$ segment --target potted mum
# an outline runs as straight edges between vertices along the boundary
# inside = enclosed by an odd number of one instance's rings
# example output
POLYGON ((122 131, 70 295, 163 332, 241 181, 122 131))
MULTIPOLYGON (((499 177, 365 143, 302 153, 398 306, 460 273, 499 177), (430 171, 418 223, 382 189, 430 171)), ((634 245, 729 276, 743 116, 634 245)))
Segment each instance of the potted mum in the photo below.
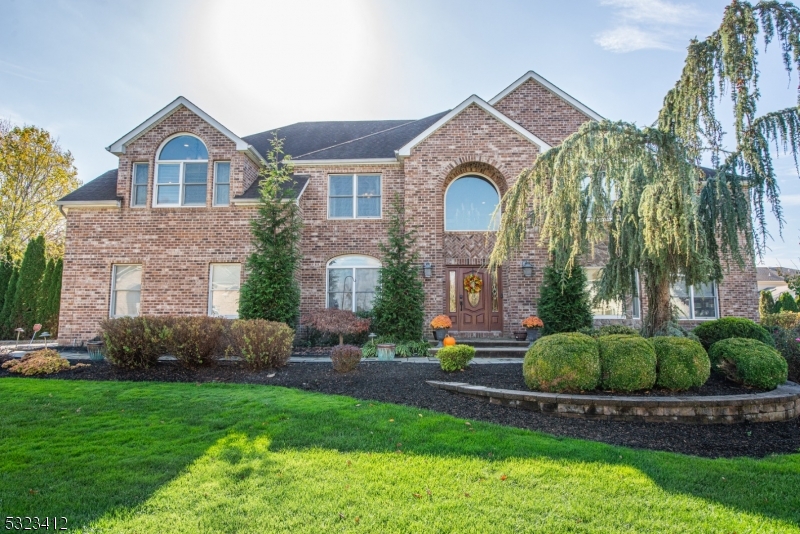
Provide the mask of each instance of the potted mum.
POLYGON ((449 317, 445 315, 438 315, 431 321, 430 325, 434 332, 434 336, 438 343, 437 347, 443 347, 442 343, 452 325, 452 323, 449 317))
POLYGON ((543 326, 541 319, 535 316, 529 316, 522 321, 522 325, 527 331, 527 338, 526 340, 531 342, 535 341, 539 338, 541 334, 540 330, 543 326))

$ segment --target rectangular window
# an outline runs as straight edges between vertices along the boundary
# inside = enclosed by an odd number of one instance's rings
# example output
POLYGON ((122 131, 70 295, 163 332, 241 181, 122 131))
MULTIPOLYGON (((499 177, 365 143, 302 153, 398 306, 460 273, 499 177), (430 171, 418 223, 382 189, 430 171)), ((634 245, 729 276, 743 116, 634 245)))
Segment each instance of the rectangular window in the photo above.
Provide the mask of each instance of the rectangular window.
POLYGON ((211 264, 210 269, 209 316, 222 317, 234 319, 238 317, 241 265, 237 263, 230 263, 226 264, 211 264))
POLYGON ((142 269, 142 265, 114 265, 112 271, 111 305, 110 310, 110 315, 112 318, 123 317, 134 317, 140 315, 142 269))
POLYGON ((147 189, 149 169, 149 164, 145 163, 136 163, 133 167, 132 196, 131 203, 132 206, 146 206, 147 189))
POLYGON ((329 218, 381 218, 381 175, 370 175, 348 174, 346 175, 329 175, 329 218))
MULTIPOLYGON (((592 307, 592 313, 595 318, 607 318, 620 319, 625 318, 623 303, 620 301, 610 301, 608 302, 602 302, 597 305, 592 307)), ((600 280, 601 268, 585 268, 588 286, 588 291, 590 295, 590 301, 594 299, 596 292, 595 284, 600 280)))
POLYGON ((670 292, 672 304, 677 308, 679 320, 694 320, 713 319, 718 317, 718 298, 716 284, 712 282, 695 286, 686 286, 683 282, 679 282, 672 286, 670 292))
POLYGON ((186 163, 158 163, 156 170, 156 189, 154 206, 206 206, 206 200, 208 163, 186 163))
POLYGON ((215 164, 214 185, 214 191, 213 206, 228 206, 230 202, 230 162, 218 162, 215 164))

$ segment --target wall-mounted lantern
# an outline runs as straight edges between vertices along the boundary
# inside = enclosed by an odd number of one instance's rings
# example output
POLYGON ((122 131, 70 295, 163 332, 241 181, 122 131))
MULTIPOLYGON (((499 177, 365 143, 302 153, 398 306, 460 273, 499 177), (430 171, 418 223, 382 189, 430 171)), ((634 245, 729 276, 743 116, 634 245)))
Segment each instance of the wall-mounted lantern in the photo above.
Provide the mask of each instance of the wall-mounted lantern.
POLYGON ((430 262, 424 262, 423 265, 423 274, 424 278, 431 278, 432 274, 432 263, 430 262))
POLYGON ((524 277, 528 278, 532 277, 533 271, 533 267, 530 261, 526 260, 524 260, 521 264, 522 269, 524 277))

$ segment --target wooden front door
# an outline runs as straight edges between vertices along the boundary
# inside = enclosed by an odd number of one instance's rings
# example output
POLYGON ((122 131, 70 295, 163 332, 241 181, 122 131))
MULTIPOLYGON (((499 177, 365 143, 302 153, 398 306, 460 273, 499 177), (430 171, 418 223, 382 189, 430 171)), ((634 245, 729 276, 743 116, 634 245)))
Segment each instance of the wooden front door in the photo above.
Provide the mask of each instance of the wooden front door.
POLYGON ((445 272, 445 314, 449 316, 453 324, 452 330, 462 332, 487 331, 502 331, 502 289, 500 285, 500 274, 498 270, 498 280, 495 282, 487 270, 468 266, 447 266, 445 272), (472 286, 469 290, 465 287, 465 281, 472 286), (478 280, 480 284, 480 290, 475 290, 478 280))

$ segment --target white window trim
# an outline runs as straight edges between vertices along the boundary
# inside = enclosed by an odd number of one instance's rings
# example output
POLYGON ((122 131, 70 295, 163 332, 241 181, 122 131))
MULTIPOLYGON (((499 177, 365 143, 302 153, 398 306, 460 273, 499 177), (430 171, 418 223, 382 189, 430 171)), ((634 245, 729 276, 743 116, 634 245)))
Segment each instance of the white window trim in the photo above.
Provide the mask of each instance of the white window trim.
POLYGON ((238 319, 239 317, 238 311, 235 315, 214 315, 212 312, 212 300, 214 290, 212 289, 213 279, 213 267, 217 265, 238 265, 240 268, 239 292, 241 292, 241 286, 242 264, 235 262, 215 262, 209 264, 208 273, 208 292, 207 315, 211 317, 219 317, 229 319, 238 319))
MULTIPOLYGON (((489 229, 485 230, 447 230, 447 195, 450 188, 459 180, 464 177, 475 176, 483 178, 489 182, 494 188, 498 196, 498 205, 502 205, 501 201, 502 197, 500 190, 496 183, 488 176, 484 174, 476 172, 468 172, 457 177, 450 182, 444 191, 443 206, 443 227, 445 232, 466 234, 485 233, 496 232, 498 231, 489 229)), ((498 226, 502 213, 502 208, 498 213, 498 226)))
POLYGON ((357 291, 355 273, 355 269, 382 269, 382 263, 378 259, 368 255, 358 254, 347 254, 332 258, 326 263, 325 276, 325 308, 330 310, 330 304, 329 300, 330 296, 329 283, 330 279, 329 275, 329 271, 331 268, 338 269, 352 269, 352 273, 353 283, 351 292, 353 296, 352 299, 352 307, 351 311, 356 314, 357 299, 354 297, 357 291), (345 267, 331 267, 331 262, 348 257, 369 258, 378 262, 378 266, 364 264, 345 267))
POLYGON ((118 267, 135 266, 139 267, 142 273, 142 283, 143 281, 143 264, 137 263, 121 263, 112 265, 111 288, 109 312, 109 318, 133 317, 137 317, 141 315, 141 299, 142 289, 139 290, 140 296, 140 314, 136 316, 120 315, 114 315, 114 311, 116 302, 116 273, 118 267))
POLYGON ((230 206, 231 200, 231 161, 215 161, 213 168, 212 196, 212 207, 226 207, 230 206), (228 164, 229 168, 228 182, 229 196, 228 194, 229 202, 226 204, 221 204, 217 203, 217 185, 219 185, 217 181, 218 167, 219 164, 228 164))
POLYGON ((171 136, 164 140, 157 150, 153 178, 153 182, 154 186, 153 190, 152 207, 157 208, 200 208, 207 207, 208 185, 208 168, 206 178, 206 198, 203 204, 184 204, 184 171, 186 163, 204 163, 208 164, 211 160, 161 160, 160 157, 162 149, 172 140, 181 136, 189 136, 197 138, 208 150, 208 148, 204 141, 197 136, 187 132, 181 132, 171 136), (171 165, 179 164, 179 182, 176 184, 160 184, 164 186, 173 186, 177 185, 179 188, 179 202, 175 204, 158 203, 158 192, 159 188, 158 177, 158 172, 160 164, 171 165))
POLYGON ((149 190, 149 162, 134 162, 132 167, 131 184, 130 207, 136 209, 147 208, 148 204, 147 201, 147 197, 149 190), (135 192, 138 186, 135 181, 136 180, 137 166, 148 166, 148 179, 146 184, 145 182, 145 195, 144 202, 140 204, 134 204, 135 192))
POLYGON ((334 217, 330 215, 331 211, 331 200, 330 190, 331 176, 345 176, 351 173, 327 173, 327 184, 326 201, 327 205, 326 214, 328 220, 379 220, 383 219, 384 207, 384 201, 383 188, 384 182, 382 173, 378 172, 374 173, 365 172, 361 173, 354 173, 351 175, 353 180, 353 217, 334 217), (357 216, 357 201, 358 197, 357 182, 357 177, 361 175, 366 176, 378 176, 380 180, 380 216, 357 216))
MULTIPOLYGON (((712 281, 708 283, 711 283, 714 289, 714 297, 715 317, 701 317, 699 318, 695 317, 694 302, 694 285, 688 286, 689 292, 689 305, 690 317, 678 317, 678 321, 712 321, 720 318, 719 297, 718 286, 716 282, 712 281)), ((670 295, 670 302, 674 298, 678 298, 670 295)))

